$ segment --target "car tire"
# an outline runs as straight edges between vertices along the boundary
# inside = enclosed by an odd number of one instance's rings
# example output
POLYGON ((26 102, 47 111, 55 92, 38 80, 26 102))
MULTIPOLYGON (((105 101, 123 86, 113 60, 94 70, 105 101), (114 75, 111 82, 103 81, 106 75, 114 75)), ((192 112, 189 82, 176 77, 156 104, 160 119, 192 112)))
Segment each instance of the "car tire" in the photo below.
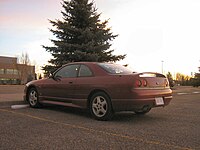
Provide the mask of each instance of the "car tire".
POLYGON ((138 115, 143 115, 147 113, 151 110, 151 107, 148 108, 136 111, 133 111, 138 115))
POLYGON ((39 102, 38 92, 37 92, 36 88, 32 88, 28 91, 27 100, 28 98, 28 102, 30 106, 30 107, 35 108, 39 108, 41 106, 39 102))
POLYGON ((90 100, 90 112, 93 117, 97 120, 99 120, 103 121, 110 120, 113 116, 113 111, 111 102, 109 97, 103 92, 98 92, 94 94, 93 94, 90 100))

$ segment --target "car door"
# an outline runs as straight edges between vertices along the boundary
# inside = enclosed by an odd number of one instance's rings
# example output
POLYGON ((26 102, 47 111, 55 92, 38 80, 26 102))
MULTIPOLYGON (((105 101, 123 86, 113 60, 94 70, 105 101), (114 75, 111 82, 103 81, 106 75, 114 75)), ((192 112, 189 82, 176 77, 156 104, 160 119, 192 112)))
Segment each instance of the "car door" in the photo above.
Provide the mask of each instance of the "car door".
POLYGON ((84 100, 87 99, 88 95, 90 92, 94 84, 94 75, 90 68, 87 66, 82 64, 79 69, 79 71, 76 83, 74 84, 75 86, 74 98, 76 99, 80 99, 84 100))
POLYGON ((49 79, 48 84, 47 82, 44 86, 43 84, 43 92, 45 96, 45 98, 49 100, 67 102, 71 102, 72 97, 74 93, 74 86, 77 78, 79 67, 81 65, 73 64, 72 65, 68 65, 63 67, 56 72, 54 73, 53 77, 49 79))

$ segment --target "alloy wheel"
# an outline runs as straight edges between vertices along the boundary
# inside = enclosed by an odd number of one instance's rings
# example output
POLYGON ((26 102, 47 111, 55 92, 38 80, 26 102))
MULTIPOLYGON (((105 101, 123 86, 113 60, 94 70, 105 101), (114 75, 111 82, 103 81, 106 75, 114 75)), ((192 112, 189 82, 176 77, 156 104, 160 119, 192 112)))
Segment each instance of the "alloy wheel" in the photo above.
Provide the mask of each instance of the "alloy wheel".
POLYGON ((29 96, 28 98, 30 99, 28 99, 31 106, 34 107, 38 105, 38 95, 36 90, 34 89, 32 89, 31 91, 30 89, 29 96))
POLYGON ((93 101, 92 106, 93 113, 98 117, 102 117, 106 114, 107 110, 108 107, 106 106, 108 105, 106 99, 105 98, 101 96, 97 96, 93 101))

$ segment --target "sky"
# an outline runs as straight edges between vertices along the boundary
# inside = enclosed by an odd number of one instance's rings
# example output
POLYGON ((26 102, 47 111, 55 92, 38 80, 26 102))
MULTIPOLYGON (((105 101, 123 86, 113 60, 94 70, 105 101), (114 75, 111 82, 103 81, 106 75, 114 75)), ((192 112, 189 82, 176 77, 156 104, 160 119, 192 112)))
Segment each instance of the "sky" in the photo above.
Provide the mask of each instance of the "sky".
MULTIPOLYGON (((101 20, 109 19, 108 27, 111 27, 113 34, 117 34, 119 35, 116 39, 112 41, 112 45, 111 49, 115 49, 114 54, 126 54, 127 56, 124 60, 116 63, 125 64, 129 64, 129 68, 135 71, 140 72, 150 71, 164 73, 171 72, 174 76, 177 72, 187 75, 191 75, 191 72, 198 72, 198 68, 200 64, 200 1, 198 0, 94 0, 95 6, 101 14, 101 20)), ((42 45, 51 46, 50 39, 55 38, 49 30, 52 27, 48 20, 62 19, 61 11, 62 9, 61 0, 0 0, 0 55, 3 56, 20 57, 24 53, 28 53, 31 63, 37 66, 36 72, 40 72, 40 66, 45 65, 51 57, 50 53, 46 52, 42 45)))

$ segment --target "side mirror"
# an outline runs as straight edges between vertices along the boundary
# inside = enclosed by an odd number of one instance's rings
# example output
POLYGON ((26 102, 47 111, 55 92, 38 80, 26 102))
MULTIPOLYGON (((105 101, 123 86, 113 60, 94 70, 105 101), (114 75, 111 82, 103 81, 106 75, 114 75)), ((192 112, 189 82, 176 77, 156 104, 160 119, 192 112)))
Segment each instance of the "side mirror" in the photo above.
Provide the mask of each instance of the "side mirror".
POLYGON ((51 72, 48 77, 51 78, 53 78, 53 74, 51 72))
POLYGON ((51 78, 56 81, 60 81, 62 77, 60 76, 54 76, 51 72, 49 75, 49 78, 51 78))

